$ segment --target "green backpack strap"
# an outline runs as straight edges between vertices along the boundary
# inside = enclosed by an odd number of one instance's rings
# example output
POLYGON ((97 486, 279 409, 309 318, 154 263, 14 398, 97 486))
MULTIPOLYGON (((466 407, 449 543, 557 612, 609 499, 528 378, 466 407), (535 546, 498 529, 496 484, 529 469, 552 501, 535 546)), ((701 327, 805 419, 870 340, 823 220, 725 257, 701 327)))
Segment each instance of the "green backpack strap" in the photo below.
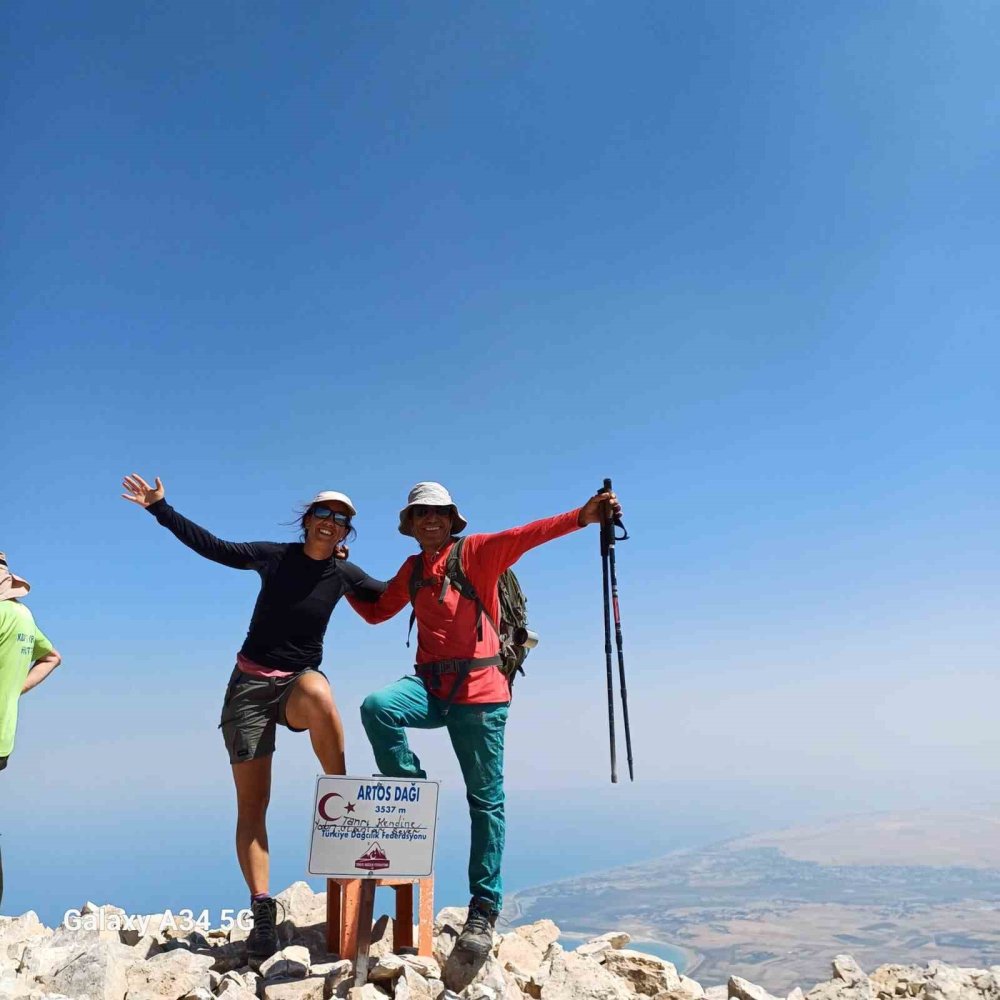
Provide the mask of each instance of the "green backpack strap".
POLYGON ((477 631, 477 640, 481 641, 483 637, 482 620, 484 614, 489 621, 498 637, 500 637, 500 631, 498 625, 483 604, 473 585, 465 573, 462 564, 462 555, 466 538, 459 538, 454 545, 448 555, 446 562, 444 578, 438 599, 439 603, 443 602, 448 586, 454 586, 459 592, 461 596, 474 602, 477 607, 476 627, 477 631))
POLYGON ((406 643, 406 647, 410 648, 410 640, 415 619, 415 601, 418 591, 423 587, 430 586, 433 581, 422 576, 423 555, 421 551, 414 557, 409 582, 409 588, 410 602, 413 607, 410 617, 406 643))

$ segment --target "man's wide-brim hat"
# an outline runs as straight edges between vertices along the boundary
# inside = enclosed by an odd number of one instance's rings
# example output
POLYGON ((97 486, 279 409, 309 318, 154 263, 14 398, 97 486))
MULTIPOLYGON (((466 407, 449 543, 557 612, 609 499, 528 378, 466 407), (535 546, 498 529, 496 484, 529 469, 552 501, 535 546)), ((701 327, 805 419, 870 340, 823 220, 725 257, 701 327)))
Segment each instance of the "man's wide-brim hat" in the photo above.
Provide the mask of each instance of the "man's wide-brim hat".
POLYGON ((335 502, 339 502, 345 505, 348 509, 352 517, 358 514, 350 498, 344 493, 337 491, 324 491, 317 494, 310 502, 309 507, 324 503, 335 502))
POLYGON ((11 572, 8 567, 5 554, 0 551, 0 601, 25 596, 30 590, 30 585, 27 581, 11 572))
POLYGON ((408 495, 407 505, 399 511, 399 525, 398 529, 401 534, 412 537, 413 535, 410 512, 411 508, 418 505, 435 506, 450 506, 452 511, 452 521, 451 534, 457 534, 464 531, 468 524, 467 520, 461 514, 449 493, 441 484, 434 482, 421 482, 413 486, 408 495))

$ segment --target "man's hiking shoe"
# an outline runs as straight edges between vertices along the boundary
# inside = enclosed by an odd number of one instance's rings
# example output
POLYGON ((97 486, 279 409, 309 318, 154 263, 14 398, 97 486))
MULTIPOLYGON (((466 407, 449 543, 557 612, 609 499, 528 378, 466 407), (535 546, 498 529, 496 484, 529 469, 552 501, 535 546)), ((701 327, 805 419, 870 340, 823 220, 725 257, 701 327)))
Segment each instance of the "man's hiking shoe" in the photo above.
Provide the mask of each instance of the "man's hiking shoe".
POLYGON ((277 952, 279 948, 276 925, 277 915, 277 901, 269 897, 255 901, 251 905, 253 917, 253 927, 247 939, 248 958, 259 963, 277 952))
POLYGON ((487 901, 473 898, 470 903, 466 922, 455 946, 457 949, 476 956, 486 956, 491 952, 493 945, 493 930, 498 914, 487 901))

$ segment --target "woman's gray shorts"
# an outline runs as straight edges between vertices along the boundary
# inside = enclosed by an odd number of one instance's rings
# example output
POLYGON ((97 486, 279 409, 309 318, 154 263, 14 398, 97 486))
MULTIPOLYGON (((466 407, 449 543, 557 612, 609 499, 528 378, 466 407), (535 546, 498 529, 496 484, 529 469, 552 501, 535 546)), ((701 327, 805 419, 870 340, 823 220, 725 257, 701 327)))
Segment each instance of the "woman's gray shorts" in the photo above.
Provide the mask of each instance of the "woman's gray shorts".
POLYGON ((236 667, 233 672, 226 690, 220 724, 231 764, 236 764, 274 754, 276 726, 280 724, 295 732, 302 732, 288 724, 286 713, 287 700, 299 678, 304 674, 313 671, 325 676, 318 668, 309 668, 289 677, 263 678, 245 674, 236 667))

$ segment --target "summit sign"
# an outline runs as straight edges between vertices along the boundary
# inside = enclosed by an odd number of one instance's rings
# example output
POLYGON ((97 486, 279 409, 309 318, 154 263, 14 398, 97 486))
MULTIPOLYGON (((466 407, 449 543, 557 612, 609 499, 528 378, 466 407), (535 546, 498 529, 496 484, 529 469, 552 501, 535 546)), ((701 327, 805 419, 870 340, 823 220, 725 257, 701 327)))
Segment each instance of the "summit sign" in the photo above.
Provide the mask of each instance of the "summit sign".
POLYGON ((324 776, 317 778, 310 837, 308 874, 333 878, 396 877, 427 877, 432 873, 435 841, 439 784, 435 781, 387 778, 324 776))

